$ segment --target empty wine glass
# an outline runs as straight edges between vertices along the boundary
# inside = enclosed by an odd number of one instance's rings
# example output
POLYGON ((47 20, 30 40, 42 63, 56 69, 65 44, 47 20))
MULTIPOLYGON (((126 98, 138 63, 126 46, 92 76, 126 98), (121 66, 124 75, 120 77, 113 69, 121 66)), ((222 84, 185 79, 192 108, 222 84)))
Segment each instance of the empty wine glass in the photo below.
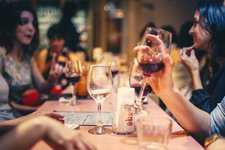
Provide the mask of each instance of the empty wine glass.
POLYGON ((92 134, 102 134, 106 133, 111 132, 111 130, 104 128, 103 122, 101 116, 101 110, 102 104, 109 96, 112 90, 113 83, 112 82, 112 76, 111 69, 109 65, 103 65, 97 64, 99 65, 92 65, 89 70, 88 72, 87 81, 87 89, 90 95, 95 101, 97 104, 98 117, 96 123, 96 127, 92 129, 91 128, 88 132, 92 134))
POLYGON ((76 84, 80 79, 82 75, 82 67, 80 61, 76 60, 68 60, 67 62, 66 60, 66 65, 65 76, 70 83, 70 85, 72 89, 72 98, 71 103, 72 105, 76 105, 77 98, 75 94, 76 94, 76 90, 75 86, 76 84))

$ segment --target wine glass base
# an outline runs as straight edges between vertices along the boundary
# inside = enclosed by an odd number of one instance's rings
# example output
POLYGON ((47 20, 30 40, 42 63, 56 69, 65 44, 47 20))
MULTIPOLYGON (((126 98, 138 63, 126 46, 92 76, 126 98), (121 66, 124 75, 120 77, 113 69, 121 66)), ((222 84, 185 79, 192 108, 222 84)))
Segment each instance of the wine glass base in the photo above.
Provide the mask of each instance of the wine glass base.
POLYGON ((97 126, 94 128, 92 128, 88 130, 88 133, 93 134, 100 135, 104 134, 108 134, 112 132, 112 130, 108 129, 103 126, 101 127, 97 127, 97 126))

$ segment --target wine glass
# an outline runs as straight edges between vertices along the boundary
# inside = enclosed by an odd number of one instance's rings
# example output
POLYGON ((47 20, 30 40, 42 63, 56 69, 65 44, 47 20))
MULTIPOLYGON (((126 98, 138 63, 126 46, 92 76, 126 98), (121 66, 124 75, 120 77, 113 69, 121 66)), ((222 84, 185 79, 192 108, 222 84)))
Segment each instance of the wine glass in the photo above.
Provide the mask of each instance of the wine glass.
POLYGON ((144 76, 149 76, 153 73, 160 71, 164 66, 163 62, 162 62, 164 55, 169 53, 171 48, 172 34, 168 31, 161 29, 157 28, 147 27, 144 35, 140 43, 139 49, 137 53, 137 59, 140 66, 143 72, 144 76), (164 46, 164 47, 159 48, 158 45, 159 43, 155 41, 152 40, 152 41, 146 38, 147 34, 151 34, 156 36, 156 37, 160 39, 164 46))
POLYGON ((68 60, 67 62, 66 60, 66 65, 65 76, 70 83, 70 85, 72 89, 72 98, 71 103, 72 105, 76 105, 77 98, 75 94, 76 94, 76 90, 75 86, 76 84, 80 79, 82 75, 82 69, 81 62, 78 60, 68 60))
POLYGON ((144 77, 143 72, 140 67, 136 58, 134 58, 134 60, 132 62, 131 69, 130 67, 129 81, 130 87, 134 88, 135 90, 135 92, 137 96, 136 103, 140 106, 142 106, 143 103, 145 98, 152 90, 150 86, 150 85, 145 83, 147 85, 143 86, 142 85, 144 84, 143 81, 144 77), (141 87, 143 87, 145 88, 141 90, 141 87))
POLYGON ((144 91, 146 84, 146 77, 152 76, 150 75, 161 70, 164 66, 163 61, 163 56, 164 58, 165 54, 169 54, 170 50, 171 50, 172 34, 168 31, 161 29, 157 28, 147 27, 145 31, 145 33, 140 42, 138 48, 139 46, 136 57, 139 65, 141 69, 143 72, 144 77, 143 82, 141 89, 140 94, 145 93, 142 91, 144 91), (160 39, 159 40, 157 39, 153 40, 155 39, 150 40, 145 37, 149 34, 151 34, 157 36, 155 37, 160 39), (162 43, 162 45, 159 44, 162 43), (163 48, 162 46, 163 44, 163 48))
POLYGON ((111 130, 104 128, 103 122, 101 118, 101 110, 102 104, 109 96, 112 90, 113 83, 112 82, 112 76, 111 69, 109 65, 105 65, 100 64, 96 65, 92 65, 89 70, 87 78, 87 89, 91 97, 94 99, 97 104, 98 117, 96 123, 96 127, 89 130, 88 132, 92 134, 103 134, 111 132, 111 130))
POLYGON ((113 56, 112 60, 111 61, 111 65, 112 75, 113 79, 119 72, 120 66, 120 61, 118 57, 117 56, 113 56))

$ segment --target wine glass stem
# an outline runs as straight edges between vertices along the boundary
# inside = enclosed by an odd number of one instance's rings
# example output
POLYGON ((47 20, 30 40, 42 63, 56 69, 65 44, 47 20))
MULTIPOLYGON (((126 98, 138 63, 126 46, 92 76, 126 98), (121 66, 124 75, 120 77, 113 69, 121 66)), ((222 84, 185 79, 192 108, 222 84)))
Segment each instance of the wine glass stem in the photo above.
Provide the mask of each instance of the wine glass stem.
POLYGON ((72 93, 72 99, 71 103, 73 106, 77 104, 76 103, 77 99, 75 94, 76 92, 75 84, 71 83, 72 93))
POLYGON ((101 104, 103 103, 97 103, 97 110, 98 114, 97 118, 98 116, 96 126, 100 126, 98 127, 103 126, 103 124, 101 116, 102 110, 101 109, 102 105, 101 104))
POLYGON ((144 78, 141 86, 141 90, 140 90, 137 104, 141 107, 143 106, 143 96, 146 85, 146 80, 144 76, 144 78))

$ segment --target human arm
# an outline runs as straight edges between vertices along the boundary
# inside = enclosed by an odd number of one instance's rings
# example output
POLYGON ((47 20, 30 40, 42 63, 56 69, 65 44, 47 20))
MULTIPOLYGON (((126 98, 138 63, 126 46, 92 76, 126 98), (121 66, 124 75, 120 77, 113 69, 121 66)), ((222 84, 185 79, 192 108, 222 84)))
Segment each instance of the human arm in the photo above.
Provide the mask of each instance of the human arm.
POLYGON ((55 63, 55 61, 53 58, 51 65, 48 79, 46 81, 44 78, 41 74, 37 67, 36 63, 32 58, 31 62, 32 72, 32 76, 35 84, 39 90, 39 91, 43 92, 47 92, 51 90, 50 89, 54 86, 55 82, 61 74, 62 72, 62 66, 58 65, 60 64, 55 63))
POLYGON ((209 114, 199 109, 187 100, 185 98, 178 90, 174 85, 172 80, 171 71, 172 66, 169 55, 164 58, 164 65, 165 65, 164 69, 160 72, 153 75, 148 79, 148 81, 151 86, 153 90, 163 101, 167 107, 175 117, 181 126, 192 135, 200 142, 202 143, 206 137, 210 134, 210 118, 209 114))
POLYGON ((78 132, 76 132, 66 128, 61 124, 49 118, 45 117, 37 117, 32 119, 31 119, 21 124, 14 129, 2 136, 0 142, 0 149, 4 147, 4 149, 12 150, 15 149, 31 149, 34 144, 41 140, 43 140, 49 145, 53 148, 57 150, 69 150, 74 149, 87 150, 91 150, 96 148, 90 143, 78 132), (30 137, 27 140, 26 137, 30 137))
POLYGON ((50 63, 46 61, 48 53, 48 49, 44 49, 39 52, 35 54, 37 55, 35 56, 34 59, 37 65, 38 70, 39 70, 42 75, 50 68, 50 63))
POLYGON ((192 46, 190 47, 184 48, 180 50, 180 55, 181 61, 188 70, 190 74, 192 79, 193 89, 193 90, 202 89, 203 87, 201 81, 199 67, 199 63, 196 57, 195 52, 192 46))
POLYGON ((30 119, 33 118, 43 116, 48 116, 57 120, 60 119, 62 119, 64 116, 61 115, 56 113, 43 111, 39 112, 40 111, 35 111, 37 112, 34 112, 28 115, 14 119, 10 120, 0 121, 0 136, 3 132, 4 133, 8 131, 18 125, 25 121, 30 119))
MULTIPOLYGON (((147 77, 147 81, 151 86, 153 90, 163 101, 168 108, 176 118, 177 120, 183 128, 191 134, 199 141, 202 143, 206 137, 210 134, 210 115, 205 112, 199 109, 192 104, 187 100, 185 98, 178 90, 174 85, 173 81, 172 80, 172 63, 171 58, 167 55, 165 55, 163 62, 164 62, 164 66, 165 66, 160 72, 152 74, 148 79, 147 77)), ((164 48, 162 43, 160 39, 153 35, 148 35, 147 38, 153 42, 157 47, 161 49, 164 48)), ((137 51, 140 46, 139 47, 134 49, 134 51, 137 51)))

